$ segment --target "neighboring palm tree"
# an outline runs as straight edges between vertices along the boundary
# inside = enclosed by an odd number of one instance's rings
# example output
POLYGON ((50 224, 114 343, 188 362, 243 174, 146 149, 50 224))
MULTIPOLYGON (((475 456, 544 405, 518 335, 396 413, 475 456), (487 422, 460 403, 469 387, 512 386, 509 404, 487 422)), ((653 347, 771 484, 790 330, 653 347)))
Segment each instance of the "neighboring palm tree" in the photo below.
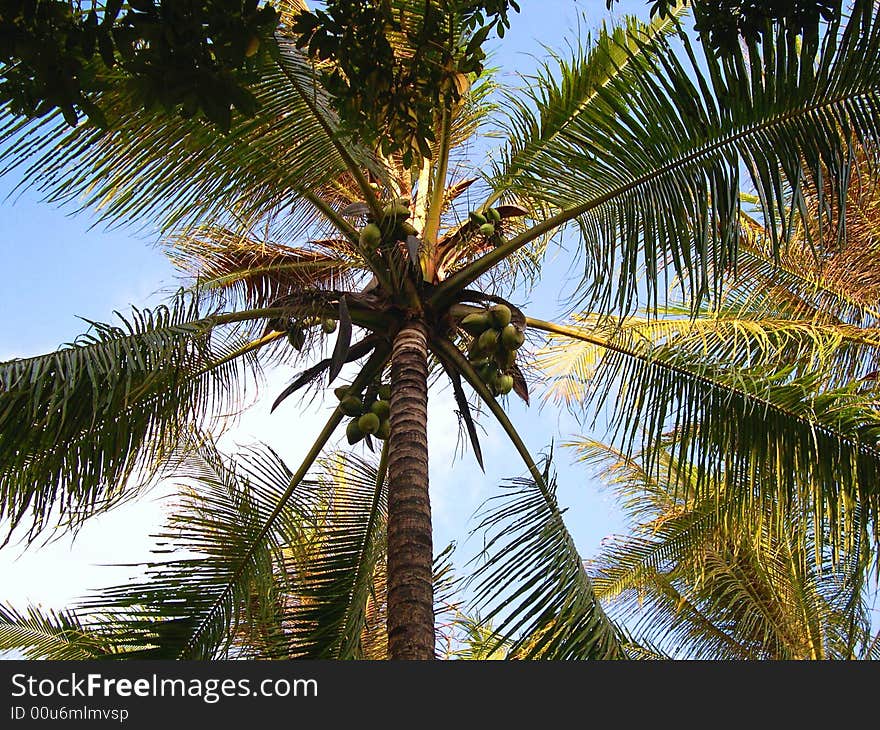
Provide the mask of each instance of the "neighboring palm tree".
MULTIPOLYGON (((876 517, 877 443, 860 438, 875 422, 859 401, 829 413, 853 394, 836 391, 817 409, 810 389, 759 377, 753 370, 697 373, 619 348, 596 323, 569 328, 529 317, 500 295, 531 274, 550 240, 569 222, 584 248, 587 268, 578 295, 606 312, 631 310, 645 291, 653 309, 664 294, 658 268, 665 262, 680 276, 685 299, 694 310, 719 294, 727 267, 736 265, 742 227, 739 194, 744 169, 761 200, 774 252, 789 232, 775 225, 813 183, 833 228, 847 199, 850 151, 880 142, 880 24, 869 1, 858 0, 849 16, 831 24, 825 33, 795 38, 786 30, 720 58, 703 54, 668 20, 646 27, 631 21, 536 75, 528 92, 505 98, 507 140, 492 170, 470 168, 456 150, 477 134, 490 111, 487 83, 449 67, 441 80, 441 103, 427 122, 435 129, 432 146, 405 166, 401 155, 382 156, 340 125, 315 64, 295 47, 289 26, 299 11, 294 3, 283 17, 254 92, 262 107, 252 119, 234 117, 228 136, 201 121, 135 108, 125 86, 108 77, 101 103, 111 128, 107 134, 87 125, 69 131, 58 117, 2 123, 5 169, 18 168, 53 201, 82 199, 109 221, 156 221, 173 237, 172 253, 197 282, 163 309, 137 311, 119 326, 96 324, 88 336, 57 352, 0 366, 0 514, 16 525, 30 518, 33 533, 53 524, 74 524, 132 494, 167 462, 205 419, 239 409, 241 385, 262 365, 314 353, 332 328, 337 331, 333 354, 309 368, 278 397, 337 378, 346 363, 361 362, 340 403, 268 512, 260 512, 217 594, 189 592, 194 614, 158 600, 175 582, 144 589, 140 601, 166 607, 150 614, 150 643, 171 640, 181 656, 212 656, 243 606, 247 581, 316 459, 346 415, 357 414, 390 385, 390 406, 376 408, 377 422, 388 416, 387 638, 391 658, 431 658, 435 643, 426 425, 429 372, 444 371, 478 461, 482 459, 463 379, 507 433, 530 474, 483 522, 491 534, 476 594, 498 637, 526 656, 621 657, 621 636, 601 611, 556 501, 549 469, 537 466, 498 399, 510 390, 528 401, 523 339, 540 330, 589 338, 632 363, 618 413, 627 449, 641 421, 648 447, 659 444, 668 418, 694 437, 688 441, 704 462, 719 456, 728 471, 782 474, 765 488, 780 495, 803 483, 811 510, 845 502, 866 520, 876 517), (727 376, 745 384, 733 390, 717 386, 727 376), (493 332, 510 319, 501 345, 493 332), (208 609, 210 632, 195 618, 208 609)), ((436 40, 456 60, 472 38, 462 19, 445 9, 448 36, 436 40)), ((407 28, 416 28, 439 4, 393 2, 407 28)), ((369 418, 349 431, 352 442, 383 426, 369 418)), ((396 54, 414 54, 414 35, 392 38, 396 54)))
MULTIPOLYGON (((607 602, 615 618, 636 621, 638 644, 669 647, 675 655, 696 658, 845 658, 876 655, 866 600, 870 571, 876 567, 875 521, 865 513, 866 498, 853 500, 843 493, 821 513, 810 474, 795 473, 789 491, 778 492, 779 475, 767 470, 739 471, 716 452, 705 459, 686 430, 701 428, 700 419, 665 434, 665 445, 649 453, 626 454, 585 437, 572 442, 582 460, 599 466, 634 524, 630 533, 611 540, 591 564, 597 596, 607 602)), ((632 318, 604 327, 614 345, 641 370, 673 368, 680 379, 704 378, 731 395, 754 382, 768 383, 764 408, 786 411, 789 418, 803 416, 794 408, 810 394, 809 416, 834 423, 860 421, 859 441, 876 450, 880 436, 880 398, 875 383, 880 362, 880 227, 880 187, 867 170, 864 153, 857 153, 850 167, 853 180, 846 215, 848 234, 845 243, 820 228, 816 196, 805 191, 803 216, 798 215, 778 265, 773 260, 765 228, 744 215, 740 266, 736 277, 731 275, 717 304, 697 317, 632 318)), ((586 399, 585 388, 606 388, 620 364, 595 342, 596 326, 592 342, 557 335, 541 356, 552 377, 551 394, 573 403, 586 399)), ((653 376, 644 372, 627 379, 628 385, 653 376)))
POLYGON ((814 538, 816 525, 797 514, 782 515, 768 500, 743 511, 734 519, 725 516, 741 494, 729 482, 695 499, 695 471, 666 453, 660 458, 668 471, 659 478, 649 475, 640 456, 627 457, 600 443, 582 439, 574 443, 580 458, 601 468, 633 523, 631 533, 606 539, 599 555, 589 562, 595 592, 615 620, 632 627, 633 644, 656 656, 697 659, 829 659, 876 658, 878 644, 871 627, 868 578, 862 565, 865 535, 848 535, 848 544, 833 551, 814 538))

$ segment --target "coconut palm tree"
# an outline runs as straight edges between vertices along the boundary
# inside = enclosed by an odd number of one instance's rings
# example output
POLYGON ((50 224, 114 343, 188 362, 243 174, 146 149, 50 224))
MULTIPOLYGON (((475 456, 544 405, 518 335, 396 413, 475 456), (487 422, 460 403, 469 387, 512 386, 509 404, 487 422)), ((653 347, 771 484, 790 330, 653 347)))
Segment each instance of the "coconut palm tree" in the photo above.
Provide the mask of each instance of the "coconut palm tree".
POLYGON ((805 521, 800 513, 782 515, 767 502, 741 511, 737 519, 724 519, 726 500, 739 500, 739 492, 729 479, 713 493, 704 490, 694 499, 695 471, 666 452, 659 457, 671 478, 654 478, 638 454, 627 458, 604 444, 581 438, 575 444, 581 459, 601 467, 633 522, 631 533, 610 539, 590 565, 595 592, 615 620, 632 627, 632 648, 647 656, 698 659, 875 659, 879 642, 872 633, 868 585, 863 552, 874 552, 862 544, 863 534, 849 535, 846 546, 831 550, 823 547, 831 538, 815 539, 815 523, 805 521))
MULTIPOLYGON (((632 532, 610 541, 591 564, 596 592, 619 620, 635 622, 640 646, 673 646, 676 654, 698 658, 799 659, 873 657, 878 643, 871 635, 867 598, 869 572, 876 567, 876 542, 869 533, 877 527, 862 512, 866 501, 842 499, 821 515, 806 506, 816 504, 814 487, 798 473, 780 505, 773 472, 728 470, 728 463, 710 464, 692 449, 688 432, 672 430, 664 434, 665 445, 651 453, 625 453, 583 436, 572 443, 582 461, 599 466, 632 521, 632 532), (731 516, 727 501, 735 502, 739 511, 731 516)), ((574 327, 593 331, 593 342, 556 335, 540 357, 551 376, 550 395, 571 402, 584 400, 592 381, 616 377, 608 349, 594 343, 602 326, 616 347, 644 369, 674 365, 694 377, 704 372, 720 388, 736 387, 726 374, 735 371, 740 384, 757 376, 777 386, 811 392, 813 412, 863 419, 860 439, 876 448, 880 411, 875 383, 880 353, 878 278, 878 205, 880 188, 868 173, 864 153, 857 151, 851 164, 852 186, 848 195, 845 243, 820 228, 816 196, 805 190, 806 217, 796 216, 789 244, 775 263, 768 245, 769 233, 754 219, 744 214, 738 275, 730 277, 717 304, 695 318, 668 313, 665 319, 633 318, 588 329, 584 325, 599 318, 580 314, 574 327)), ((779 396, 770 403, 776 408, 795 403, 779 396)))
MULTIPOLYGON (((529 472, 483 521, 492 535, 477 592, 500 641, 518 640, 529 656, 621 656, 620 635, 601 610, 556 501, 551 469, 537 464, 503 408, 507 393, 529 399, 527 346, 541 331, 592 339, 631 366, 617 415, 625 448, 632 449, 638 421, 647 447, 661 443, 664 423, 672 417, 705 462, 720 454, 728 471, 780 473, 766 488, 784 495, 803 482, 812 509, 858 503, 860 515, 875 516, 878 456, 875 444, 861 437, 875 425, 860 403, 840 410, 851 394, 834 392, 819 409, 809 388, 748 374, 691 371, 643 354, 634 358, 603 335, 599 321, 575 328, 531 318, 507 298, 517 282, 539 275, 539 258, 565 228, 581 245, 586 267, 575 297, 608 314, 663 303, 662 264, 677 274, 690 311, 718 297, 726 269, 738 265, 742 224, 739 190, 747 179, 761 204, 774 254, 791 232, 787 216, 813 188, 826 225, 843 234, 852 149, 871 149, 880 136, 875 114, 880 93, 880 24, 867 0, 819 31, 796 35, 784 26, 721 57, 701 51, 669 18, 646 27, 632 20, 540 69, 527 90, 504 95, 500 112, 507 139, 490 167, 469 168, 461 151, 492 112, 490 82, 459 63, 484 41, 486 33, 446 4, 391 2, 398 24, 385 30, 395 63, 419 58, 424 28, 441 14, 445 33, 429 40, 447 61, 422 90, 438 103, 428 113, 394 107, 388 127, 432 131, 403 148, 389 147, 336 113, 352 109, 330 94, 346 59, 299 49, 302 9, 291 2, 261 60, 255 117, 234 116, 228 135, 202 120, 134 106, 134 95, 108 71, 100 101, 109 132, 84 124, 70 131, 58 116, 2 122, 4 170, 15 170, 53 201, 77 200, 110 221, 156 223, 168 234, 173 257, 196 281, 160 309, 138 310, 115 325, 96 323, 85 337, 52 354, 4 363, 0 369, 0 516, 32 528, 75 524, 131 495, 214 418, 236 410, 247 375, 267 363, 307 357, 335 330, 332 354, 309 366, 277 397, 276 406, 296 391, 331 387, 347 364, 356 367, 352 381, 339 386, 342 400, 247 542, 207 616, 228 626, 240 608, 243 582, 330 437, 347 416, 350 442, 387 443, 387 638, 391 658, 429 658, 434 655, 433 546, 428 486, 427 397, 430 374, 449 379, 476 459, 482 461, 468 388, 509 437, 529 472), (726 377, 739 387, 717 387, 726 377)), ((182 656, 210 656, 210 647, 198 645, 206 626, 167 606, 151 619, 169 632, 191 632, 182 656)))

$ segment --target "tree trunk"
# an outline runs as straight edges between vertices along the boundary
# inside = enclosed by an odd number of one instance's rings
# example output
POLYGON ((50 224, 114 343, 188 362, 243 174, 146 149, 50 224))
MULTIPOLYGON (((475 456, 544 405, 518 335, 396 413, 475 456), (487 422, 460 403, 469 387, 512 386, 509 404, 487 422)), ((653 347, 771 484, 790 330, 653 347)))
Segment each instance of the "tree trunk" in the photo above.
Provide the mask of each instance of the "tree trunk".
POLYGON ((393 342, 391 373, 391 426, 388 467, 389 483, 387 532, 388 568, 388 596, 387 623, 389 655, 391 659, 434 659, 434 627, 432 570, 433 558, 431 518, 428 485, 427 408, 427 330, 421 322, 412 322, 401 330, 393 342))

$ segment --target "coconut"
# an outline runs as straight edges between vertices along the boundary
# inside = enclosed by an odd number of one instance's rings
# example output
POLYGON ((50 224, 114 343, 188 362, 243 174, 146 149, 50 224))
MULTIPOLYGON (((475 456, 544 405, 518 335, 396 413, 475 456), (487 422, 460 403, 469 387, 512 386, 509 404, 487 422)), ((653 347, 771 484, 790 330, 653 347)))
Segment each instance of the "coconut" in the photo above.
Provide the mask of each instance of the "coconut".
POLYGON ((327 334, 334 333, 337 327, 337 323, 335 319, 329 318, 323 318, 321 322, 322 330, 327 334))
POLYGON ((340 408, 346 415, 354 417, 363 414, 363 405, 360 399, 354 396, 346 396, 340 403, 340 408))
POLYGON ((337 399, 341 401, 346 398, 349 394, 349 386, 340 386, 335 388, 333 392, 337 399))
POLYGON ((479 230, 482 235, 489 237, 493 236, 495 233, 495 226, 491 223, 485 223, 479 226, 479 230))
POLYGON ((500 304, 494 306, 489 309, 489 312, 493 325, 499 329, 506 327, 511 322, 511 311, 506 305, 500 304))
POLYGON ((468 359, 475 360, 485 357, 486 351, 481 347, 478 336, 471 339, 468 348, 468 359))
POLYGON ((380 229, 375 223, 369 223, 360 230, 359 239, 360 244, 364 249, 373 250, 381 244, 382 234, 380 229))
POLYGON ((499 373, 494 379, 492 383, 496 392, 501 395, 507 394, 512 390, 514 382, 512 375, 502 374, 499 373))
POLYGON ((259 50, 260 46, 260 37, 257 35, 252 35, 249 39, 245 51, 245 57, 250 58, 257 54, 259 50))
POLYGON ((499 211, 495 208, 490 208, 486 210, 486 215, 488 220, 496 223, 501 221, 501 216, 499 211))
POLYGON ((398 224, 396 230, 397 237, 402 240, 405 240, 407 236, 418 236, 418 230, 411 224, 407 221, 403 221, 398 224))
POLYGON ((370 408, 371 412, 377 415, 382 420, 386 420, 390 415, 390 403, 386 400, 380 400, 375 401, 370 408))
POLYGON ((495 360, 501 370, 506 370, 512 367, 515 363, 517 354, 515 350, 502 350, 495 354, 495 360))
POLYGON ((386 419, 380 423, 380 427, 376 434, 376 437, 381 440, 386 440, 390 435, 391 428, 390 425, 390 420, 386 419))
POLYGON ((305 332, 298 326, 292 326, 288 331, 287 335, 289 343, 297 350, 301 350, 305 342, 305 332))
POLYGON ((486 218, 481 212, 476 211, 470 211, 469 216, 470 220, 477 225, 482 225, 488 222, 486 218))
POLYGON ((492 325, 489 316, 485 313, 473 313, 466 316, 461 320, 460 325, 465 331, 472 335, 480 335, 492 325))
POLYGON ((501 338, 503 346, 508 350, 516 350, 524 343, 524 335, 514 324, 508 324, 502 329, 501 338))
POLYGON ((477 369, 477 373, 481 380, 488 385, 493 383, 498 373, 497 365, 491 362, 477 369))
POLYGON ((366 413, 360 416, 357 421, 358 426, 361 431, 366 434, 374 434, 380 429, 380 419, 375 413, 369 412, 371 413, 366 413))
POLYGON ((383 207, 382 214, 383 219, 396 218, 400 218, 407 219, 410 215, 410 211, 408 206, 403 204, 398 201, 383 207))
POLYGON ((365 435, 361 429, 357 418, 353 418, 349 423, 346 429, 346 434, 349 445, 353 445, 365 437, 365 435))
POLYGON ((477 341, 479 350, 484 353, 493 353, 497 347, 500 333, 497 329, 491 328, 483 332, 479 337, 477 341))

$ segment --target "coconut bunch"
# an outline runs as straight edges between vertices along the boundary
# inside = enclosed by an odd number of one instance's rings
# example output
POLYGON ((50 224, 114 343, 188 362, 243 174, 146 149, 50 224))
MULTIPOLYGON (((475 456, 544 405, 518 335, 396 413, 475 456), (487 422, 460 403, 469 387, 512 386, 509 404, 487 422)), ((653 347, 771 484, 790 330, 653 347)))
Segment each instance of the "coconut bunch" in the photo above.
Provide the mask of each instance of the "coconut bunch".
POLYGON ((477 226, 480 233, 491 241, 495 246, 500 245, 503 241, 497 229, 502 219, 500 211, 495 208, 488 208, 484 212, 472 211, 469 213, 469 217, 473 224, 477 226))
POLYGON ((306 329, 316 326, 320 326, 325 334, 331 334, 337 329, 337 323, 335 319, 327 317, 309 317, 304 319, 278 318, 269 321, 267 331, 285 332, 289 343, 295 350, 301 350, 306 342, 306 329))
POLYGON ((511 309, 505 305, 497 304, 481 312, 469 314, 461 320, 460 327, 472 336, 467 351, 468 359, 481 380, 487 385, 494 395, 504 395, 510 392, 515 384, 512 372, 516 361, 517 351, 523 344, 525 337, 523 331, 511 322, 511 309))
POLYGON ((335 389, 334 393, 340 401, 340 409, 351 418, 346 429, 346 434, 349 444, 353 445, 368 436, 373 436, 380 440, 386 440, 390 434, 390 384, 375 384, 367 389, 363 397, 352 392, 349 386, 341 386, 335 389))
POLYGON ((379 219, 370 218, 368 222, 359 232, 359 242, 362 249, 369 253, 376 251, 380 246, 398 241, 406 241, 409 236, 417 236, 419 231, 408 221, 411 215, 409 198, 401 197, 384 207, 379 219))

